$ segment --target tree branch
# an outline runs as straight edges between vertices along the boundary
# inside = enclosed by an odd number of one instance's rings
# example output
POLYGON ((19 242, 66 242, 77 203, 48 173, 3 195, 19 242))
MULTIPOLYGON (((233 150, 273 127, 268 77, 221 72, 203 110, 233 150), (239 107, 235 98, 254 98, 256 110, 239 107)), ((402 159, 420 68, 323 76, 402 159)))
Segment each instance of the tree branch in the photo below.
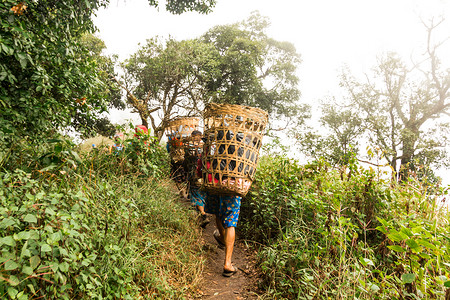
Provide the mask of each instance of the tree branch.
POLYGON ((364 163, 365 163, 378 167, 386 167, 390 165, 389 163, 382 165, 376 164, 369 161, 367 161, 357 158, 358 161, 364 163))

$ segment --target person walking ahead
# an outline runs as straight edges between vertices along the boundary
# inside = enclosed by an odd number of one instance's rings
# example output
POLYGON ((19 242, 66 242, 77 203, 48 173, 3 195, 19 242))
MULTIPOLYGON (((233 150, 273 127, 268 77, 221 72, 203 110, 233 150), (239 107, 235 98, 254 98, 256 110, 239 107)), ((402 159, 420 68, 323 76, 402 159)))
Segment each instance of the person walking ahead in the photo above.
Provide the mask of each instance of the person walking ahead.
MULTIPOLYGON (((226 277, 230 277, 237 273, 237 268, 232 265, 232 257, 235 240, 235 230, 237 225, 240 212, 241 196, 236 195, 214 194, 207 192, 205 207, 205 212, 211 214, 215 215, 216 225, 216 229, 213 234, 214 237, 218 243, 220 248, 224 249, 225 251, 224 265, 222 275, 226 277)), ((218 179, 214 178, 209 174, 204 180, 211 182, 218 179)), ((231 134, 227 134, 226 139, 231 140, 232 136, 231 134)), ((206 169, 210 169, 210 163, 207 161, 206 169)), ((218 146, 220 154, 222 145, 218 146)), ((207 148, 204 155, 210 150, 207 148)), ((221 164, 221 170, 223 169, 221 164)))
POLYGON ((234 247, 235 237, 235 229, 237 225, 240 211, 240 206, 242 197, 235 195, 213 195, 207 192, 207 198, 205 206, 205 212, 216 215, 216 226, 217 228, 214 232, 214 237, 219 244, 220 248, 224 248, 225 252, 223 271, 222 276, 229 277, 237 273, 237 268, 232 265, 232 255, 234 247))
POLYGON ((196 208, 200 213, 201 218, 200 223, 201 227, 205 228, 210 221, 210 217, 206 214, 204 209, 206 197, 206 192, 201 190, 200 191, 201 179, 202 176, 201 171, 201 155, 200 146, 202 135, 201 131, 195 130, 191 134, 192 140, 186 144, 185 158, 184 162, 187 173, 188 188, 188 192, 191 204, 196 207, 196 208))

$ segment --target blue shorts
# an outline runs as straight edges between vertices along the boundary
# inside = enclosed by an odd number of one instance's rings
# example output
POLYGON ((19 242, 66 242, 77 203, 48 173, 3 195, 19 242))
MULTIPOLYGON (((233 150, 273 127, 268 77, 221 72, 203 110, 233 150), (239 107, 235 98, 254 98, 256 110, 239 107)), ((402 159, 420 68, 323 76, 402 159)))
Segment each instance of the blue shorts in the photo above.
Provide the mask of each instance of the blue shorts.
POLYGON ((238 220, 240 211, 240 207, 242 196, 215 195, 207 194, 205 208, 205 212, 216 215, 216 217, 220 219, 224 228, 232 227, 236 227, 238 220))
POLYGON ((199 188, 195 187, 191 187, 189 192, 190 200, 191 204, 197 207, 197 206, 201 206, 204 207, 205 205, 206 196, 206 192, 199 190, 199 188))

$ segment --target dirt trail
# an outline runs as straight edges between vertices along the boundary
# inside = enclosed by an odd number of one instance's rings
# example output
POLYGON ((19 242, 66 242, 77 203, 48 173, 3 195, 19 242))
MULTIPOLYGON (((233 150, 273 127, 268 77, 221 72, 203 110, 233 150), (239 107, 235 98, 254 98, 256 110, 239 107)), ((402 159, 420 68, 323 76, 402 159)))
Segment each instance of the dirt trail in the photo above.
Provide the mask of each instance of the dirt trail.
MULTIPOLYGON (((257 272, 255 266, 255 254, 237 235, 233 252, 232 261, 233 265, 238 268, 238 272, 230 277, 222 277, 224 256, 224 250, 219 248, 217 243, 213 235, 215 228, 215 220, 213 215, 210 222, 203 230, 199 225, 199 229, 202 231, 203 247, 205 253, 206 259, 202 283, 198 289, 194 299, 219 299, 228 300, 257 299, 256 288, 257 272)), ((180 196, 180 200, 185 206, 190 206, 190 202, 180 196)), ((176 185, 173 189, 177 190, 176 185)))
POLYGON ((213 236, 215 228, 214 220, 203 230, 204 249, 206 253, 207 259, 204 272, 204 279, 199 291, 202 296, 201 299, 259 299, 254 291, 255 287, 256 275, 254 258, 254 254, 238 237, 235 244, 232 261, 234 266, 238 268, 238 272, 229 278, 222 276, 224 255, 224 250, 217 247, 217 243, 213 236))

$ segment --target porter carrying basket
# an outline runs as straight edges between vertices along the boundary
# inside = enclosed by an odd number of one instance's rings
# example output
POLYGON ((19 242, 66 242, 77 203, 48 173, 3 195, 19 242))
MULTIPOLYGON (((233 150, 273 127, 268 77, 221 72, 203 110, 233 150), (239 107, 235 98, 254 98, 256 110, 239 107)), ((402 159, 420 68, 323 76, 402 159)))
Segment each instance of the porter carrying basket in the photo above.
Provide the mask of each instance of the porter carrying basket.
POLYGON ((211 103, 206 106, 204 114, 204 122, 205 130, 204 135, 205 139, 202 161, 203 166, 202 170, 203 184, 204 189, 213 194, 217 194, 238 195, 245 196, 248 191, 254 178, 264 131, 268 121, 268 114, 264 111, 260 109, 246 106, 225 104, 217 104, 211 103))
POLYGON ((198 130, 199 126, 199 118, 193 117, 180 117, 170 122, 166 130, 166 134, 168 138, 171 159, 175 162, 182 162, 184 159, 184 155, 183 140, 191 135, 192 131, 198 130))

